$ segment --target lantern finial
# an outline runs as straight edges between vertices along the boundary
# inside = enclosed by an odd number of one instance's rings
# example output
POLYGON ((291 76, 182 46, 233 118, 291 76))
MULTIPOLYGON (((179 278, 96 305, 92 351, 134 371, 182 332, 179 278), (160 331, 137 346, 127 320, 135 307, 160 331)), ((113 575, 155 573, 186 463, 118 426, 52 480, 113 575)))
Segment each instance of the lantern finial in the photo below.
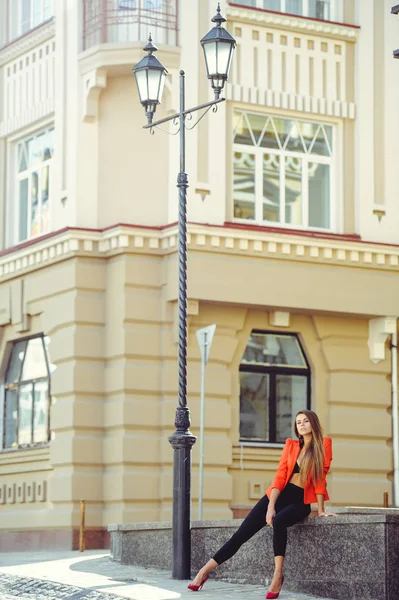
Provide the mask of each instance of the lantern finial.
POLYGON ((219 1, 217 8, 217 14, 210 20, 213 22, 219 27, 223 24, 222 23, 226 22, 226 19, 222 16, 221 11, 220 3, 219 1))
POLYGON ((147 45, 143 48, 143 49, 151 54, 154 52, 158 51, 158 47, 153 44, 152 41, 152 37, 150 32, 147 45))

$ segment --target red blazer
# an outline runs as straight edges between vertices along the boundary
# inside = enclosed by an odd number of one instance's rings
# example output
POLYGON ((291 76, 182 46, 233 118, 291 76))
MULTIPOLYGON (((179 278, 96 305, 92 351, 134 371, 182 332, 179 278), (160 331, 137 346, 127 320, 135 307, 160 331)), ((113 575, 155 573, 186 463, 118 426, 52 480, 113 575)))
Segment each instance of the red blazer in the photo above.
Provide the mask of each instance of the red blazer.
MULTIPOLYGON (((270 487, 265 491, 269 499, 272 489, 276 488, 282 491, 290 480, 296 462, 300 451, 299 441, 290 438, 286 440, 274 481, 270 487)), ((327 501, 329 498, 326 485, 326 476, 329 470, 332 458, 332 439, 328 437, 324 437, 324 446, 325 454, 322 479, 314 485, 312 479, 311 474, 309 474, 304 490, 304 503, 309 504, 317 502, 316 494, 323 494, 327 501)))

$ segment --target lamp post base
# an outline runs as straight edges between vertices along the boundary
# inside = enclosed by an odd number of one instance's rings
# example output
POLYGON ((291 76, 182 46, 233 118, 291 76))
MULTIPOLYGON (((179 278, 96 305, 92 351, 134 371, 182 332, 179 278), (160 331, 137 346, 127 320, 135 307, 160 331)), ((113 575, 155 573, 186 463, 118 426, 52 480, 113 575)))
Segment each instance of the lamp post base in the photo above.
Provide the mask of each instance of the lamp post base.
POLYGON ((173 435, 168 438, 174 450, 173 481, 173 515, 172 519, 173 543, 172 577, 175 579, 184 580, 191 578, 191 541, 190 520, 191 498, 191 449, 197 438, 189 431, 189 408, 179 406, 176 410, 176 419, 175 424, 177 428, 173 435))

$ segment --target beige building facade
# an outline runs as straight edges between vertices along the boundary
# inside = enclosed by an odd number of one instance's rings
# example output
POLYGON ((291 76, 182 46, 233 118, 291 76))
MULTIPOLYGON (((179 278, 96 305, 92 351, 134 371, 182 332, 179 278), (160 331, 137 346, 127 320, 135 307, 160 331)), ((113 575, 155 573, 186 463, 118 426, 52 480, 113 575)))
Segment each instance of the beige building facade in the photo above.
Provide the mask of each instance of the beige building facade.
MULTIPOLYGON (((209 31, 216 6, 214 0, 114 0, 0 1, 0 506, 0 548, 76 547, 82 498, 86 500, 87 545, 95 548, 107 545, 107 524, 171 520, 173 452, 167 437, 173 433, 177 393, 177 206, 178 138, 158 130, 149 136, 131 70, 143 56, 143 46, 150 32, 169 73, 159 117, 178 111, 178 72, 186 69, 188 107, 212 99, 199 40, 209 31)), ((396 331, 399 312, 399 209, 397 204, 396 143, 399 130, 399 66, 391 54, 399 45, 399 25, 387 0, 244 0, 221 7, 237 46, 223 104, 187 134, 188 210, 188 396, 193 434, 199 435, 201 363, 195 331, 210 324, 217 324, 207 371, 205 428, 204 519, 227 519, 245 514, 270 484, 285 438, 293 435, 291 423, 298 409, 311 408, 319 413, 326 435, 333 436, 333 461, 328 483, 332 505, 381 506, 385 490, 393 504, 392 363, 391 335, 396 331)), ((192 450, 192 518, 197 516, 199 443, 192 450)))

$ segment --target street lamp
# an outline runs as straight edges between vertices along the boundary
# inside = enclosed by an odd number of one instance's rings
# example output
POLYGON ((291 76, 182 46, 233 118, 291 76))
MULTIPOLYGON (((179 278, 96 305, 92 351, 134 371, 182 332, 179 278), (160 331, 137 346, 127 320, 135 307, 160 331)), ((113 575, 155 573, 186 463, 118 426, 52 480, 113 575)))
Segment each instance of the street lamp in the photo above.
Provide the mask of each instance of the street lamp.
POLYGON ((152 43, 152 39, 150 34, 148 43, 143 49, 149 53, 133 69, 138 89, 140 100, 146 111, 148 123, 151 124, 157 105, 161 103, 162 96, 167 74, 168 72, 153 53, 159 49, 152 43))
POLYGON ((217 14, 213 17, 212 22, 216 22, 216 26, 200 41, 204 52, 208 77, 211 81, 211 85, 214 90, 216 100, 219 99, 221 92, 228 77, 236 41, 222 25, 227 20, 220 14, 220 4, 218 4, 217 14))
POLYGON ((203 109, 207 109, 190 129, 192 129, 212 107, 216 111, 216 105, 225 100, 220 94, 227 79, 233 53, 236 43, 234 39, 221 25, 227 20, 221 15, 220 3, 212 20, 216 25, 201 41, 204 51, 208 75, 215 94, 214 100, 190 109, 185 109, 185 72, 180 70, 180 112, 153 123, 153 117, 157 106, 161 101, 167 71, 154 55, 157 48, 152 43, 151 35, 147 46, 143 49, 149 53, 133 69, 139 91, 140 101, 145 109, 148 123, 143 127, 151 129, 165 122, 174 121, 179 124, 180 142, 180 170, 177 180, 179 191, 178 236, 178 263, 179 275, 178 298, 178 405, 176 410, 175 423, 176 430, 169 439, 174 451, 173 482, 173 514, 172 518, 173 558, 172 576, 176 579, 190 579, 191 565, 190 506, 191 496, 191 449, 196 440, 190 431, 190 413, 187 404, 187 243, 186 199, 188 184, 188 177, 185 171, 185 122, 186 116, 203 109))

